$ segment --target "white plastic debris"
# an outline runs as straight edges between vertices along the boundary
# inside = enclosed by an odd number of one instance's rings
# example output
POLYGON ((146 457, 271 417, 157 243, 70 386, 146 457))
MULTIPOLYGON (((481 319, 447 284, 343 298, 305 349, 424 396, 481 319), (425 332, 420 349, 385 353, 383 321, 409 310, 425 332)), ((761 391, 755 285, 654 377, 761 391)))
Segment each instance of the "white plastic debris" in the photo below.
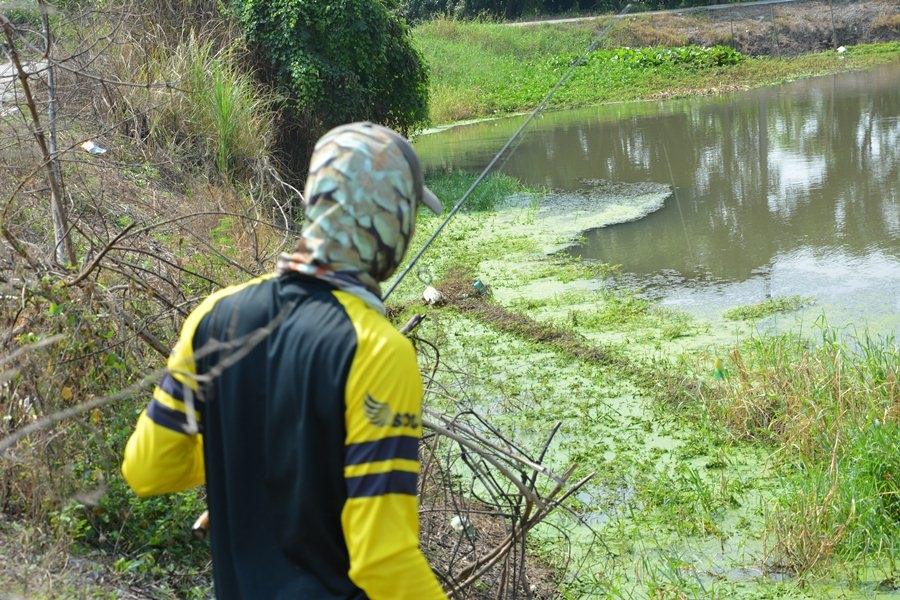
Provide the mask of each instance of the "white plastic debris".
POLYGON ((429 305, 439 305, 444 303, 447 301, 447 297, 439 290, 431 286, 427 286, 423 293, 423 301, 429 305))
POLYGON ((453 530, 460 533, 466 530, 470 530, 471 526, 467 518, 463 517, 459 515, 455 515, 450 521, 450 525, 453 530))
POLYGON ((80 147, 92 155, 104 155, 108 150, 98 145, 90 140, 82 143, 80 147))
POLYGON ((846 52, 847 50, 848 49, 844 46, 841 46, 837 48, 837 52, 838 54, 842 54, 846 52))

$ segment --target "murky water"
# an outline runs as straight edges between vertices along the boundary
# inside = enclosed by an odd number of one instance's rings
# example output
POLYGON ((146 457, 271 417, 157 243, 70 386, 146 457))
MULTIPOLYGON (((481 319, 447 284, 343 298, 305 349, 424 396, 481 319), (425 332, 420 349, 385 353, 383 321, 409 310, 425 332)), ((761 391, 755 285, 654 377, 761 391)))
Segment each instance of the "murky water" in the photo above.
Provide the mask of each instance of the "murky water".
MULTIPOLYGON (((795 294, 812 297, 833 323, 865 323, 878 332, 896 332, 900 326, 900 66, 894 65, 866 72, 835 75, 721 97, 657 103, 624 104, 546 115, 532 128, 502 170, 528 183, 556 190, 584 190, 586 180, 599 179, 628 182, 652 181, 674 185, 675 194, 662 209, 640 220, 595 230, 573 251, 583 257, 621 264, 630 281, 670 305, 709 317, 730 306, 762 301, 768 296, 795 294)), ((429 168, 480 169, 521 120, 516 118, 465 126, 421 138, 416 144, 429 168)))

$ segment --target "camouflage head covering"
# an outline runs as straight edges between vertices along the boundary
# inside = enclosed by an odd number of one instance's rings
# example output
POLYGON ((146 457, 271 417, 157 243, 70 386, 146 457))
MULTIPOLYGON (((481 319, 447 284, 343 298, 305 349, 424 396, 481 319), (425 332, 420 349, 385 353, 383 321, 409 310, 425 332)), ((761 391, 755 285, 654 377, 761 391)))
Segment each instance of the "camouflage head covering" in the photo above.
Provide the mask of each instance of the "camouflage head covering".
POLYGON ((414 230, 416 204, 421 201, 438 214, 441 210, 440 201, 424 186, 421 167, 417 156, 407 140, 392 130, 369 123, 355 123, 332 129, 317 142, 311 160, 304 201, 307 222, 294 252, 279 257, 278 272, 295 271, 318 277, 360 296, 383 312, 379 283, 390 277, 404 257, 414 230))

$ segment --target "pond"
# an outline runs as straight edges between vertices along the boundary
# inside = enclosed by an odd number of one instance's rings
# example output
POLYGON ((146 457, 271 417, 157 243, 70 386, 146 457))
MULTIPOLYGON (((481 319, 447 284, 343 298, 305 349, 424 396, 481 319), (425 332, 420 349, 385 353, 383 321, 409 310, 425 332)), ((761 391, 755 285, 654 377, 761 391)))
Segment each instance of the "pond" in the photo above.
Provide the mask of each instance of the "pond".
MULTIPOLYGON (((718 97, 659 102, 628 103, 546 114, 533 124, 501 170, 531 185, 547 189, 549 194, 588 190, 592 180, 634 183, 653 182, 671 185, 674 193, 661 209, 639 220, 589 231, 571 251, 581 257, 622 265, 625 281, 670 306, 703 316, 715 316, 731 306, 760 302, 768 297, 797 294, 814 300, 813 310, 825 314, 832 324, 864 325, 879 333, 897 333, 900 321, 900 64, 862 72, 846 73, 718 97)), ((428 169, 481 169, 522 120, 522 116, 456 127, 418 139, 416 145, 428 169)))

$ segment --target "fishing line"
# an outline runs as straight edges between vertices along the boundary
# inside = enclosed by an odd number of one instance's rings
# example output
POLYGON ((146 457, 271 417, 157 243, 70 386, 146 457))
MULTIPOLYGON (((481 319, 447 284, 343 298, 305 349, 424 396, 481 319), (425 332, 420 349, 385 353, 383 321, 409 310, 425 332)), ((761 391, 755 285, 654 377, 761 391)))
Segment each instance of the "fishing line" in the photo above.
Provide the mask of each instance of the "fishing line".
POLYGON ((629 3, 616 15, 610 19, 609 23, 599 32, 588 46, 584 53, 572 62, 567 70, 537 105, 500 149, 456 203, 446 217, 408 264, 383 296, 383 300, 387 299, 399 285, 412 269, 450 221, 462 207, 478 186, 495 167, 500 159, 517 141, 525 130, 546 107, 548 103, 561 87, 569 81, 579 66, 583 65, 591 53, 595 51, 610 32, 620 18, 630 11, 633 4, 629 3))
POLYGON ((666 161, 672 192, 679 215, 689 256, 692 262, 699 261, 699 255, 695 255, 686 226, 686 224, 678 197, 677 188, 666 145, 665 142, 662 146, 663 153, 666 161))

